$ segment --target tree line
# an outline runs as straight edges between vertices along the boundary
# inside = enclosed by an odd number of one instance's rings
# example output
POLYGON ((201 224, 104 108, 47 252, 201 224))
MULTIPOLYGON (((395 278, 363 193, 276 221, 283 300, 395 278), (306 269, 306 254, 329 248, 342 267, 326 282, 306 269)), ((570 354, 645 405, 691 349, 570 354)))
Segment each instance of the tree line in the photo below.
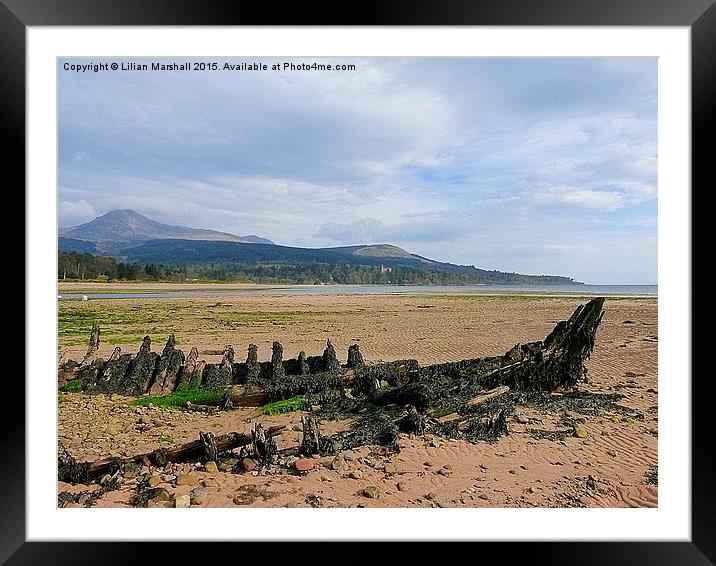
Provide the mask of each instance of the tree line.
POLYGON ((390 270, 377 266, 344 263, 266 264, 231 262, 209 262, 178 266, 167 266, 162 264, 119 261, 115 258, 99 256, 78 252, 59 252, 58 263, 58 279, 63 280, 131 281, 215 281, 281 284, 409 284, 419 285, 434 284, 450 285, 488 283, 546 283, 545 278, 498 272, 485 272, 475 275, 468 273, 454 273, 403 266, 394 266, 390 270))

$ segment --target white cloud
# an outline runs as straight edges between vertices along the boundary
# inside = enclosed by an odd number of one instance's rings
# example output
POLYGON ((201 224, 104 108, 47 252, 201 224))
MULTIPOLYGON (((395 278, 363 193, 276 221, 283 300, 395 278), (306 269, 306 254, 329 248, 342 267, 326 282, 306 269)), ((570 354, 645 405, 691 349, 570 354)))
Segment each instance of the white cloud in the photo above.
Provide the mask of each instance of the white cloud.
POLYGON ((90 221, 97 216, 97 212, 94 206, 86 200, 82 199, 74 202, 66 201, 60 201, 59 206, 59 226, 64 227, 72 226, 90 221))

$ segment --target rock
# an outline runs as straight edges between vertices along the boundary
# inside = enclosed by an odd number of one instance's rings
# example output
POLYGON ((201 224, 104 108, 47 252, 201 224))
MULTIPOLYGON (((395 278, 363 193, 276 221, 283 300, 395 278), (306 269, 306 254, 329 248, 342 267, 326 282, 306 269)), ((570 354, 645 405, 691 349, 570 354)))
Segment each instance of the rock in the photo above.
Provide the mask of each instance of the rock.
POLYGON ((199 487, 194 489, 190 493, 190 503, 193 505, 200 505, 203 503, 204 493, 204 487, 199 487))
POLYGON ((451 474, 450 470, 449 470, 442 468, 437 471, 438 474, 446 477, 450 475, 451 474))
POLYGON ((584 439, 588 437, 588 433, 583 429, 575 426, 573 430, 573 436, 584 439))
POLYGON ((527 491, 530 493, 534 493, 535 491, 533 486, 529 486, 531 487, 528 487, 527 491))
POLYGON ((288 508, 295 508, 297 507, 297 503, 294 501, 290 501, 286 503, 285 507, 288 508))
POLYGON ((489 501, 489 497, 485 494, 483 493, 478 496, 481 500, 489 501))
POLYGON ((204 466, 205 471, 208 473, 213 474, 217 473, 218 470, 216 462, 212 461, 208 461, 204 466))
POLYGON ((181 495, 176 495, 174 503, 175 508, 189 508, 191 504, 191 499, 189 494, 185 494, 181 495))
POLYGON ((112 477, 110 474, 106 474, 101 478, 100 483, 100 485, 104 485, 110 481, 111 481, 112 477))
POLYGON ((396 485, 397 490, 403 492, 407 490, 407 484, 406 484, 403 482, 398 482, 396 485))
POLYGON ((529 419, 523 415, 521 414, 519 414, 515 416, 515 421, 521 424, 527 424, 529 423, 529 419))
POLYGON ((257 465, 256 461, 250 458, 246 457, 241 460, 242 469, 247 472, 251 472, 255 470, 257 466, 257 465))
POLYGON ((331 464, 331 469, 335 470, 340 472, 348 470, 348 465, 346 461, 343 456, 339 453, 334 459, 331 464))
POLYGON ((431 492, 424 496, 427 500, 434 500, 437 496, 438 495, 434 492, 431 492))
POLYGON ((384 469, 385 473, 386 473, 390 475, 397 473, 397 470, 396 465, 391 462, 389 462, 385 464, 384 469))
POLYGON ((298 431, 298 432, 302 431, 302 427, 299 425, 297 424, 293 424, 291 428, 292 431, 298 431))
POLYGON ((618 455, 617 451, 613 450, 608 450, 607 452, 609 456, 610 456, 614 458, 618 457, 618 455))
POLYGON ((186 485, 194 485, 198 482, 198 478, 195 474, 191 473, 182 473, 177 476, 175 482, 177 486, 186 485))
POLYGON ((587 487, 593 491, 597 489, 597 484, 595 476, 589 475, 586 483, 587 487))
POLYGON ((219 487, 219 483, 217 479, 213 478, 205 478, 203 481, 203 485, 206 487, 219 487))
POLYGON ((447 508, 450 506, 446 503, 441 501, 435 501, 436 506, 440 508, 447 508))
POLYGON ((177 476, 172 474, 163 474, 165 475, 161 476, 163 481, 170 482, 171 482, 177 479, 177 476))
POLYGON ((315 467, 315 460, 306 458, 297 459, 294 463, 294 467, 297 471, 302 473, 307 472, 315 467))
POLYGON ((378 499, 380 494, 379 489, 375 486, 370 485, 370 486, 365 487, 363 490, 363 495, 366 497, 374 499, 378 499))
POLYGON ((145 415, 140 417, 139 422, 141 424, 151 424, 152 420, 147 416, 145 415))
POLYGON ((172 498, 170 494, 167 490, 162 488, 154 497, 148 500, 155 504, 158 503, 167 502, 171 501, 172 498))
POLYGON ((145 484, 149 487, 155 487, 161 483, 161 479, 157 476, 150 476, 145 484))
POLYGON ((350 472, 349 477, 353 479, 359 480, 363 480, 363 475, 361 471, 359 470, 355 470, 350 472))
POLYGON ((427 467, 431 467, 434 465, 431 462, 427 461, 423 463, 423 466, 427 467))
POLYGON ((341 453, 342 457, 347 461, 352 461, 356 459, 358 457, 356 453, 351 450, 346 450, 342 452, 341 453))

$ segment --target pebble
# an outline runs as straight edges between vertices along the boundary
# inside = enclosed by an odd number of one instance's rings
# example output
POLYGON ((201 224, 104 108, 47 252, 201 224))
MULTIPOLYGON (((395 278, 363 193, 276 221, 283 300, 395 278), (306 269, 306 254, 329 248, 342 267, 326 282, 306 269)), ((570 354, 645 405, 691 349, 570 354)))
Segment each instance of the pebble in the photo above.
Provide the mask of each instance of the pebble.
POLYGON ((452 473, 449 470, 442 468, 437 471, 437 474, 447 477, 452 473))
POLYGON ((154 503, 167 502, 171 501, 171 496, 167 490, 162 488, 160 492, 157 493, 150 501, 154 503))
POLYGON ((529 423, 529 419, 523 415, 519 414, 515 417, 516 422, 517 422, 521 424, 527 424, 529 423))
POLYGON ((208 461, 204 466, 205 471, 208 473, 213 474, 217 473, 218 469, 216 462, 212 461, 208 461))
POLYGON ((363 475, 361 471, 359 470, 353 470, 349 475, 350 478, 358 480, 362 480, 363 479, 363 475))
POLYGON ((163 481, 170 482, 171 482, 177 479, 177 476, 172 474, 165 474, 162 476, 163 481))
POLYGON ((301 459, 297 459, 294 463, 294 468, 299 472, 307 472, 315 467, 315 460, 311 459, 303 458, 301 459))
POLYGON ((242 459, 241 463, 242 465, 242 469, 247 472, 251 472, 254 471, 257 466, 256 462, 252 459, 247 457, 242 459))
POLYGON ((203 504, 204 490, 203 486, 198 488, 196 488, 190 492, 190 503, 194 505, 199 505, 203 504))
POLYGON ((185 473, 179 474, 176 478, 176 486, 185 485, 194 485, 198 482, 198 478, 195 474, 191 473, 185 473))
POLYGON ((573 436, 584 439, 588 437, 588 433, 583 429, 579 427, 574 427, 573 432, 573 436))
POLYGON ((403 492, 407 490, 407 485, 403 482, 398 482, 396 485, 397 490, 403 492))
POLYGON ((379 498, 380 493, 378 488, 375 486, 370 485, 364 488, 363 493, 364 496, 370 498, 375 499, 379 498))
POLYGON ((146 483, 147 487, 154 487, 158 486, 161 482, 161 479, 157 476, 150 476, 146 483))
POLYGON ((290 501, 286 503, 285 507, 288 508, 295 508, 297 507, 297 503, 294 501, 290 501))
POLYGON ((608 455, 615 458, 618 457, 618 453, 614 450, 610 450, 606 453, 608 453, 608 455))
POLYGON ((346 461, 352 461, 356 459, 358 457, 356 453, 351 450, 347 450, 342 452, 341 453, 341 454, 346 461))
POLYGON ((394 463, 389 462, 384 465, 384 469, 385 473, 392 475, 397 473, 397 468, 394 463))
POLYGON ((185 494, 181 495, 175 495, 175 508, 189 508, 191 504, 190 494, 185 494))
POLYGON ((429 500, 434 500, 437 496, 438 495, 434 492, 431 492, 424 496, 424 497, 429 500))
POLYGON ((334 459, 331 464, 331 469, 338 471, 343 471, 347 470, 348 466, 347 462, 341 454, 338 454, 334 459))
POLYGON ((214 478, 205 478, 203 481, 203 485, 206 487, 219 487, 219 482, 214 478))
POLYGON ((431 467, 434 465, 429 461, 427 461, 423 463, 423 466, 427 467, 431 467))

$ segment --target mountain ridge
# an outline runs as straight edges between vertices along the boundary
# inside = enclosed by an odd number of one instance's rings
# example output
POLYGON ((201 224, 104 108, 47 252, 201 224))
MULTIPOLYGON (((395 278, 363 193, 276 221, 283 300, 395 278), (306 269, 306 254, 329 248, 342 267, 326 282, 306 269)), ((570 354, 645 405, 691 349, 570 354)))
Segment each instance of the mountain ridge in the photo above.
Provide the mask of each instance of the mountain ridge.
POLYGON ((193 273, 209 278, 230 278, 238 276, 257 279, 334 281, 377 282, 393 283, 419 281, 429 283, 573 284, 578 282, 568 277, 552 275, 530 275, 481 269, 474 266, 458 265, 426 258, 389 243, 318 248, 305 248, 279 245, 267 239, 252 235, 241 236, 213 230, 190 228, 159 223, 130 209, 112 211, 87 223, 58 231, 58 247, 60 252, 108 256, 129 264, 143 264, 147 266, 163 266, 173 272, 193 273))
POLYGON ((109 212, 83 224, 58 230, 59 237, 68 239, 94 243, 98 251, 103 251, 107 253, 115 253, 121 248, 157 239, 172 239, 218 241, 231 241, 245 243, 253 243, 274 244, 271 240, 254 235, 239 236, 230 233, 207 229, 195 228, 160 223, 131 209, 117 209, 109 212))

